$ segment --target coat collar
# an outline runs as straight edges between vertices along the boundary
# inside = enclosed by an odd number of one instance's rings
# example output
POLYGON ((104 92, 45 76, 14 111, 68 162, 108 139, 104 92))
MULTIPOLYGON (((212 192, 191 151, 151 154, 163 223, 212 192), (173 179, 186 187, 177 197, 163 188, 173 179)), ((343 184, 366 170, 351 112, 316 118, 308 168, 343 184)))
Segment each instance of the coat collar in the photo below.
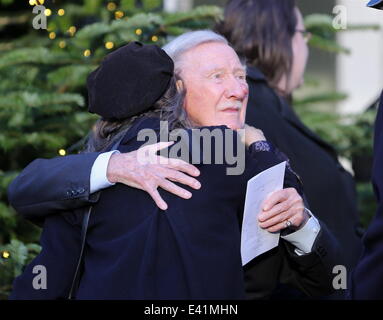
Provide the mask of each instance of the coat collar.
POLYGON ((267 82, 265 75, 257 68, 253 66, 247 66, 247 77, 253 80, 258 81, 263 81, 267 82))
MULTIPOLYGON (((318 144, 330 151, 335 158, 337 158, 336 152, 333 147, 323 140, 317 135, 312 131, 304 125, 288 102, 285 98, 281 97, 271 88, 269 89, 273 91, 279 102, 278 111, 285 120, 295 127, 300 131, 318 144)), ((268 86, 266 77, 259 69, 253 66, 247 66, 247 75, 248 79, 257 82, 264 82, 268 86)))
POLYGON ((290 105, 284 98, 280 98, 280 100, 283 105, 281 108, 282 112, 281 113, 284 118, 291 124, 299 130, 305 135, 329 151, 337 161, 338 157, 335 150, 332 146, 311 130, 302 122, 296 113, 290 105))

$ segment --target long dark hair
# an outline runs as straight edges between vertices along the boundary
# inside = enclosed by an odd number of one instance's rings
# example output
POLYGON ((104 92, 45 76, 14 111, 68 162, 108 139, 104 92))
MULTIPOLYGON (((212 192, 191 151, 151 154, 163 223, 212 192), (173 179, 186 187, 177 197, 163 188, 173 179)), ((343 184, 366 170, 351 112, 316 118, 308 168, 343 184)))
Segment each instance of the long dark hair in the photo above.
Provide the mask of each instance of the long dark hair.
POLYGON ((106 150, 122 137, 123 137, 132 125, 135 120, 142 117, 157 117, 164 121, 168 121, 169 130, 180 128, 191 128, 192 125, 184 108, 184 103, 186 92, 186 90, 177 90, 176 81, 181 79, 176 75, 170 80, 169 87, 163 96, 147 111, 135 116, 126 119, 115 121, 106 120, 101 118, 94 125, 90 134, 89 135, 83 152, 100 152, 106 150))
POLYGON ((277 90, 277 86, 283 75, 289 76, 291 71, 293 58, 292 45, 292 39, 296 31, 297 20, 295 12, 295 0, 229 0, 225 7, 224 14, 224 20, 216 25, 215 31, 225 36, 238 55, 245 57, 249 65, 257 67, 266 77, 270 86, 277 90))

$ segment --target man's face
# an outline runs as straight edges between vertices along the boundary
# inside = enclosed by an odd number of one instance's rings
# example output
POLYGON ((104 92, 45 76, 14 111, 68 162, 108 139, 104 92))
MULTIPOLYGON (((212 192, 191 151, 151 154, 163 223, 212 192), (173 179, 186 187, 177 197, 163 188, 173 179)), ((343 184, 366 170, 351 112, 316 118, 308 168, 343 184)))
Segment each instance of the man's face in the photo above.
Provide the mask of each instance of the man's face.
POLYGON ((208 126, 225 125, 234 130, 243 127, 248 99, 248 86, 246 80, 246 71, 234 50, 227 45, 217 42, 212 42, 199 45, 185 52, 182 56, 180 62, 181 76, 183 80, 183 84, 186 88, 185 108, 192 122, 198 126, 208 126))

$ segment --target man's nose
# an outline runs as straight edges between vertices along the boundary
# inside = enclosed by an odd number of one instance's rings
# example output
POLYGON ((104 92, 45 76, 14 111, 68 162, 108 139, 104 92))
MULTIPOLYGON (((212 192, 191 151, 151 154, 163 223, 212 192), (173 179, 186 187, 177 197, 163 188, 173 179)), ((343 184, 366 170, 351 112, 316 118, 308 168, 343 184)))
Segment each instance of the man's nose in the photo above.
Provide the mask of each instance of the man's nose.
POLYGON ((241 100, 242 100, 247 97, 249 92, 248 85, 246 81, 247 80, 241 80, 234 76, 232 76, 228 82, 227 84, 226 95, 227 93, 227 98, 235 98, 241 100))

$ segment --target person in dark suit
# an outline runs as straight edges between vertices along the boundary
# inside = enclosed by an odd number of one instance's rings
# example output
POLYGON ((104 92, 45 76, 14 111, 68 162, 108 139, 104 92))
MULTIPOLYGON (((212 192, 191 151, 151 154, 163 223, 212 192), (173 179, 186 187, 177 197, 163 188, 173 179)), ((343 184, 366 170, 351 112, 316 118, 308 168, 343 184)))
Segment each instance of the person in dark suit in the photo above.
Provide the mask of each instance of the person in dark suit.
POLYGON ((292 167, 302 180, 309 205, 318 217, 323 220, 339 241, 345 257, 347 270, 351 271, 360 256, 361 244, 355 185, 351 175, 343 168, 333 147, 324 141, 302 123, 291 105, 291 95, 303 82, 303 77, 309 53, 307 43, 311 34, 306 31, 301 13, 293 0, 231 0, 225 5, 224 18, 216 27, 216 31, 225 36, 238 54, 247 60, 247 77, 250 93, 246 118, 247 123, 262 130, 268 140, 278 147, 289 159, 292 167))
MULTIPOLYGON (((240 299, 245 297, 240 251, 240 225, 247 180, 257 173, 283 160, 271 144, 265 141, 262 132, 252 127, 246 127, 245 171, 238 175, 226 175, 227 162, 199 163, 203 188, 186 201, 162 190, 161 195, 169 204, 167 211, 161 211, 150 199, 148 193, 119 184, 104 190, 95 205, 89 223, 83 273, 77 295, 78 299, 162 299, 171 298, 240 299)), ((104 150, 121 136, 120 151, 131 152, 143 144, 137 137, 143 129, 150 129, 161 136, 160 119, 167 119, 171 127, 186 129, 191 154, 200 147, 193 138, 191 127, 224 132, 243 128, 248 94, 244 68, 232 48, 228 46, 225 39, 209 31, 203 31, 178 37, 166 48, 175 62, 176 77, 169 80, 167 92, 155 104, 154 108, 142 113, 137 119, 126 118, 126 112, 137 100, 122 102, 113 107, 102 105, 96 112, 102 117, 89 144, 89 149, 104 150), (181 54, 177 48, 185 50, 181 54)), ((263 273, 258 277, 276 279, 264 282, 270 287, 258 289, 259 297, 266 297, 280 279, 299 287, 311 296, 332 291, 332 266, 337 263, 340 254, 335 240, 324 224, 318 222, 304 206, 299 178, 287 167, 284 187, 289 187, 273 194, 266 200, 263 212, 259 215, 260 226, 271 232, 282 231, 282 238, 278 247, 267 254, 274 256, 268 267, 263 264, 263 273)), ((74 260, 77 255, 81 216, 78 211, 66 211, 45 218, 42 240, 42 252, 15 281, 12 298, 57 298, 66 296, 75 266, 74 260), (47 290, 32 290, 33 267, 44 264, 51 275, 47 290)), ((123 72, 128 68, 146 69, 144 62, 147 57, 161 69, 167 60, 161 51, 162 58, 156 63, 152 51, 145 55, 145 45, 135 58, 131 53, 132 44, 113 52, 96 72, 96 88, 112 76, 121 79, 129 78, 136 90, 134 72, 123 72)), ((160 81, 152 69, 140 82, 141 91, 137 98, 144 97, 148 87, 153 89, 153 79, 160 81)), ((216 140, 198 159, 203 159, 206 151, 214 157, 218 156, 216 140)), ((223 149, 224 155, 228 139, 232 140, 234 146, 240 144, 235 133, 227 138, 224 134, 223 149)), ((154 94, 152 103, 146 103, 145 108, 151 107, 158 95, 154 94)))
POLYGON ((364 247, 362 256, 355 268, 352 274, 348 298, 360 300, 363 299, 383 299, 383 275, 382 271, 383 247, 383 203, 382 199, 383 191, 383 171, 382 167, 383 159, 383 92, 382 94, 380 104, 375 124, 374 153, 374 158, 372 176, 372 181, 378 205, 377 211, 375 216, 367 230, 363 238, 363 243, 364 247))
MULTIPOLYGON (((375 124, 374 149, 374 157, 372 173, 372 181, 378 205, 375 217, 370 224, 363 238, 363 246, 364 244, 363 254, 352 274, 350 285, 350 289, 348 293, 348 298, 360 300, 370 299, 372 300, 379 299, 383 299, 383 274, 382 270, 383 266, 383 179, 383 170, 382 166, 383 160, 383 91, 382 94, 375 124)), ((371 7, 383 10, 383 0, 372 0, 367 5, 371 7)))

